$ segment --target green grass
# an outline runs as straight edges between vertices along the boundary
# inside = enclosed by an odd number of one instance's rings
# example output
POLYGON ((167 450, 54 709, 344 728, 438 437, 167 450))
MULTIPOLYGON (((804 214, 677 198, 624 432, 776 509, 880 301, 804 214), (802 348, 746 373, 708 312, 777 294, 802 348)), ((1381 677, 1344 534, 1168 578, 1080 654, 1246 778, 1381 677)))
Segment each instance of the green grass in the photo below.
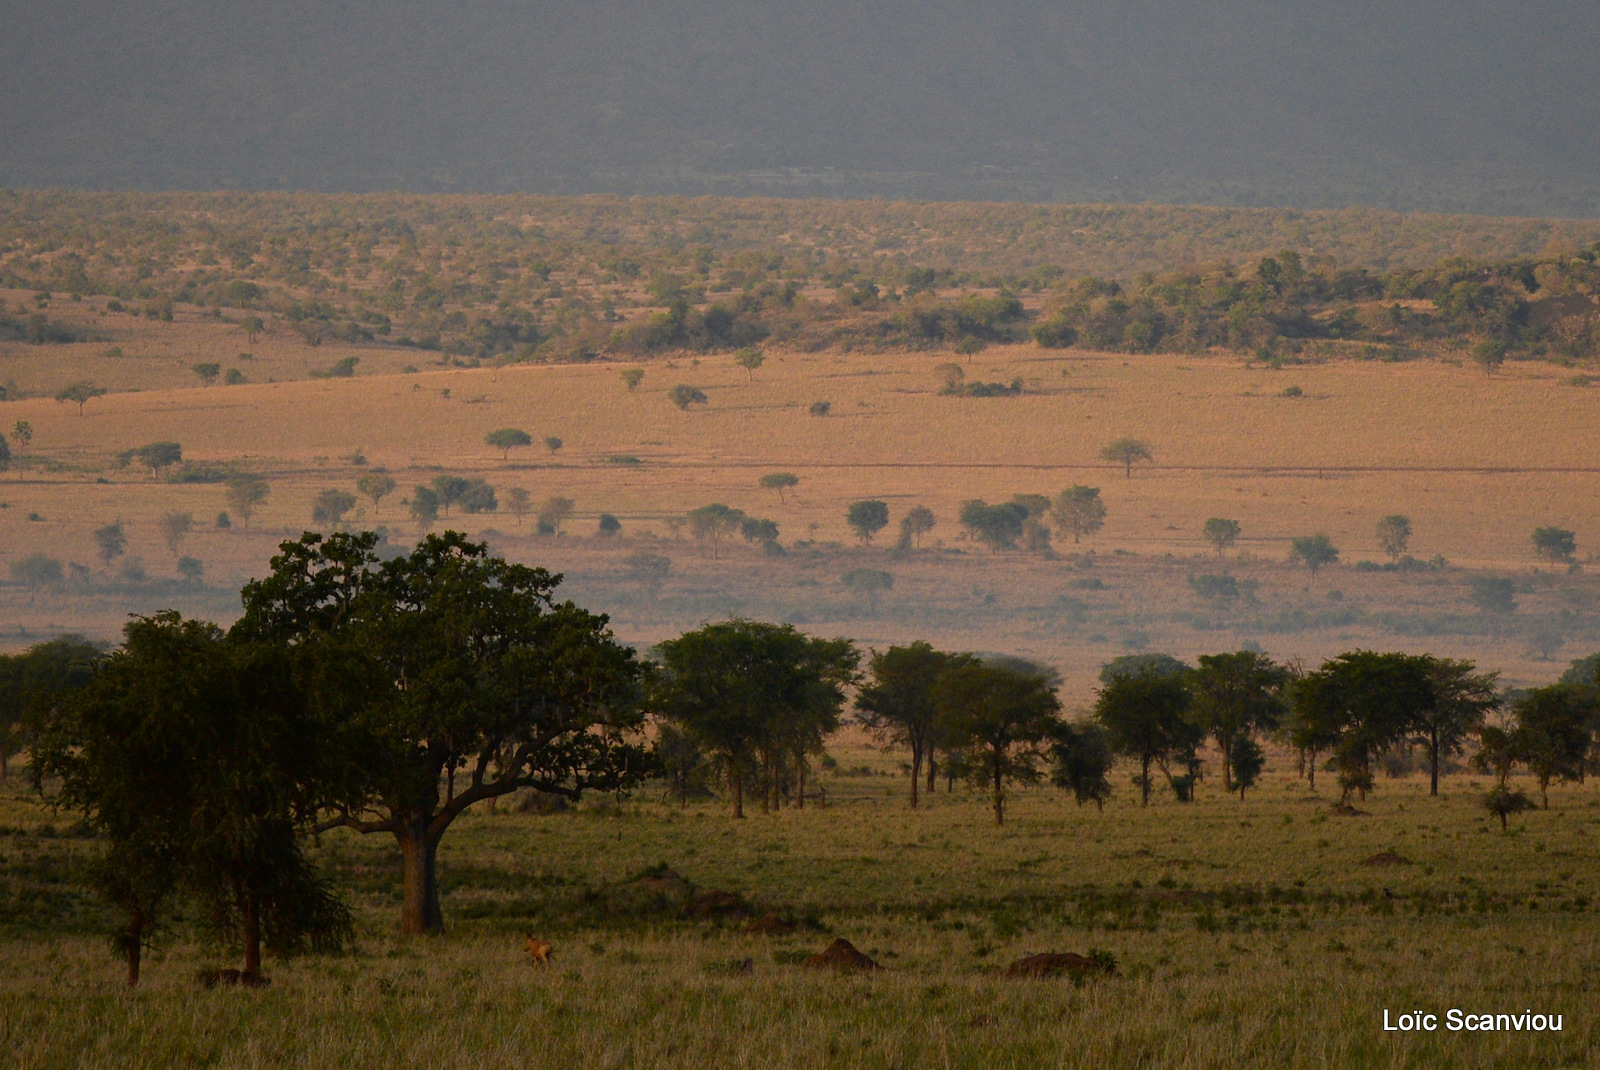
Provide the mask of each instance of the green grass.
MULTIPOLYGON (((1480 777, 1450 777, 1436 800, 1421 777, 1383 781, 1360 817, 1337 817, 1282 764, 1243 804, 1208 781, 1191 807, 1164 798, 1142 811, 1125 790, 1100 814, 1043 789, 1019 793, 997 832, 981 798, 940 792, 924 810, 908 811, 901 776, 823 777, 832 805, 734 821, 714 802, 678 809, 644 793, 622 804, 596 799, 569 813, 473 812, 446 838, 441 861, 449 933, 436 939, 400 940, 395 848, 380 838, 329 833, 316 851, 357 908, 359 939, 351 954, 271 964, 273 987, 264 992, 200 989, 195 971, 229 959, 184 935, 150 960, 141 990, 129 994, 94 927, 99 909, 73 883, 93 841, 35 834, 45 820, 71 825, 14 790, 1 806, 4 902, 32 904, 5 915, 6 953, 0 956, 0 1047, 14 1066, 1069 1067, 1579 1066, 1600 1060, 1600 1035, 1589 1012, 1600 930, 1590 899, 1600 899, 1600 792, 1572 785, 1552 793, 1552 810, 1521 816, 1503 836, 1477 803, 1487 786, 1480 777), (747 936, 742 918, 689 921, 675 896, 633 882, 663 861, 700 889, 725 889, 801 923, 790 935, 747 936), (1560 1033, 1384 1033, 1382 1012, 1450 1009, 1563 1013, 1560 1033), (1099 950, 1116 955, 1119 975, 1092 982, 1005 980, 999 970, 1028 952, 1099 950), (796 963, 843 935, 887 967, 872 977, 819 976, 796 963), (520 949, 524 930, 555 943, 553 965, 536 971, 520 949), (1382 850, 1410 858, 1412 865, 1366 865, 1382 850)), ((896 763, 863 746, 835 746, 843 768, 896 763)))

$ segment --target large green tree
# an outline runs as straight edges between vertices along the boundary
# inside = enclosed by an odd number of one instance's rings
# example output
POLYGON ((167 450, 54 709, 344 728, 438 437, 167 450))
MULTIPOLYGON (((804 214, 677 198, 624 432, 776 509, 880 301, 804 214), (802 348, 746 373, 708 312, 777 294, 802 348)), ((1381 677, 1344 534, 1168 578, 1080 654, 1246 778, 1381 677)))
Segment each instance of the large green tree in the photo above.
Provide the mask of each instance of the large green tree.
POLYGON ((1201 656, 1188 680, 1194 699, 1193 713, 1197 721, 1217 745, 1221 756, 1225 792, 1233 790, 1231 757, 1237 737, 1252 738, 1255 733, 1275 730, 1287 709, 1284 695, 1289 673, 1263 654, 1242 649, 1236 652, 1201 656))
POLYGON ((1151 775, 1152 766, 1159 766, 1172 779, 1171 766, 1189 761, 1203 737, 1201 729, 1190 717, 1192 695, 1183 676, 1162 674, 1148 669, 1127 674, 1114 674, 1098 693, 1094 714, 1108 734, 1113 750, 1139 762, 1140 772, 1137 782, 1141 792, 1141 806, 1148 806, 1152 784, 1151 775))
POLYGON ((291 664, 301 653, 284 645, 230 641, 213 625, 166 612, 128 624, 124 645, 98 664, 92 680, 40 720, 35 779, 59 778, 57 803, 80 810, 108 843, 96 883, 124 916, 115 941, 127 958, 129 984, 137 983, 141 952, 161 922, 165 899, 180 884, 196 894, 209 927, 243 951, 243 973, 259 977, 263 948, 288 953, 305 945, 336 946, 349 934, 349 915, 304 856, 299 839, 324 807, 349 801, 360 784, 347 760, 351 742, 346 725, 313 699, 291 664))
POLYGON ((803 802, 806 756, 819 750, 824 738, 837 727, 847 688, 855 681, 859 655, 848 639, 823 639, 807 636, 791 626, 736 619, 707 625, 658 645, 662 673, 653 705, 662 716, 685 729, 718 763, 733 797, 733 816, 742 818, 747 775, 753 770, 760 771, 764 812, 776 805, 782 780, 792 773, 803 802))
POLYGON ((1438 795, 1440 763, 1443 759, 1461 753, 1465 742, 1481 725, 1486 715, 1500 706, 1497 673, 1477 673, 1474 664, 1468 661, 1434 658, 1426 657, 1426 666, 1432 686, 1432 703, 1415 712, 1412 721, 1412 740, 1422 747, 1429 760, 1430 772, 1430 795, 1438 795))
POLYGON ((996 825, 1003 824, 1007 781, 1030 783, 1039 780, 1038 762, 1057 725, 1060 706, 1048 672, 1019 664, 971 662, 952 666, 940 675, 933 690, 938 715, 951 744, 966 752, 965 770, 970 783, 990 790, 996 825))
POLYGON ((1548 786, 1554 780, 1578 780, 1583 779, 1591 745, 1591 728, 1596 712, 1595 689, 1584 685, 1559 683, 1527 692, 1514 706, 1515 727, 1512 733, 1515 751, 1540 783, 1542 808, 1549 809, 1548 786))
POLYGON ((1319 738, 1332 738, 1332 756, 1341 788, 1341 802, 1355 792, 1362 800, 1374 785, 1371 763, 1415 730, 1421 713, 1434 705, 1433 667, 1427 657, 1356 650, 1331 659, 1299 681, 1294 690, 1294 701, 1303 713, 1303 724, 1314 726, 1319 738))
POLYGON ((321 683, 311 690, 341 707, 340 715, 363 740, 365 787, 361 802, 323 821, 323 827, 394 836, 401 852, 404 880, 401 929, 410 934, 442 929, 437 870, 438 845, 457 817, 474 805, 527 787, 577 800, 587 789, 613 790, 631 783, 646 770, 647 754, 629 737, 640 725, 641 668, 632 651, 613 639, 606 618, 554 598, 560 576, 508 562, 456 532, 426 537, 411 554, 380 563, 374 553, 377 538, 371 533, 322 536, 312 533, 281 545, 268 576, 245 585, 243 615, 234 632, 252 640, 306 645, 321 683))
POLYGON ((935 750, 939 743, 939 722, 934 690, 941 675, 950 668, 975 661, 971 655, 943 653, 922 640, 903 646, 892 646, 883 652, 873 652, 868 661, 868 681, 858 694, 855 703, 863 724, 885 741, 910 751, 910 806, 915 810, 919 801, 919 784, 924 767, 929 769, 929 791, 933 785, 935 750))
POLYGON ((1053 502, 1051 514, 1058 531, 1064 535, 1070 533, 1075 544, 1080 542, 1082 537, 1094 534, 1103 526, 1108 509, 1101 497, 1099 488, 1080 485, 1073 485, 1060 493, 1053 502))

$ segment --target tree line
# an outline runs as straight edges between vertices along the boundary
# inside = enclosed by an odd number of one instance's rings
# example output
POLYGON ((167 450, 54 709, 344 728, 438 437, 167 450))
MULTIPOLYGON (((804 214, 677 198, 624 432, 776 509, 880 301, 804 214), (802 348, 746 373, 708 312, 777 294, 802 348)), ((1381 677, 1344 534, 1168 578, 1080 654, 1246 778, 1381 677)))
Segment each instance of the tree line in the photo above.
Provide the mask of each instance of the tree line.
POLYGON ((336 828, 392 838, 401 852, 402 932, 427 933, 442 928, 437 849, 456 819, 470 807, 525 789, 573 799, 659 780, 680 801, 720 793, 739 817, 753 794, 764 812, 806 804, 814 766, 849 709, 884 743, 907 754, 911 799, 961 780, 988 797, 997 825, 1016 787, 1048 781, 1099 808, 1114 794, 1111 774, 1119 757, 1134 766, 1132 785, 1147 806, 1160 776, 1179 802, 1190 802, 1204 773, 1203 746, 1216 746, 1224 790, 1244 795, 1261 774, 1268 740, 1292 748, 1313 788, 1319 768, 1336 774, 1342 806, 1375 790, 1375 764, 1395 749, 1420 748, 1431 766, 1434 793, 1442 766, 1476 740, 1475 763, 1498 778, 1489 805, 1501 818, 1533 804, 1508 779, 1521 766, 1538 782, 1546 806, 1551 782, 1583 779, 1599 759, 1595 665, 1586 662, 1571 680, 1506 698, 1494 673, 1433 656, 1351 651, 1308 671, 1248 650, 1201 656, 1193 667, 1159 654, 1128 655, 1106 665, 1090 719, 1064 719, 1054 670, 1022 659, 937 650, 923 641, 863 654, 849 639, 809 637, 790 625, 736 619, 706 625, 660 644, 648 659, 614 638, 606 618, 557 597, 561 576, 505 561, 457 533, 426 536, 411 553, 380 560, 374 533, 309 534, 281 545, 267 575, 243 588, 244 615, 228 630, 169 611, 131 621, 116 650, 64 638, 0 660, 0 774, 26 749, 33 783, 57 805, 78 812, 104 843, 93 882, 121 918, 115 940, 136 983, 143 951, 166 929, 179 895, 198 903, 204 923, 242 952, 245 975, 258 976, 263 953, 339 945, 349 934, 349 913, 304 853, 307 835, 336 828))

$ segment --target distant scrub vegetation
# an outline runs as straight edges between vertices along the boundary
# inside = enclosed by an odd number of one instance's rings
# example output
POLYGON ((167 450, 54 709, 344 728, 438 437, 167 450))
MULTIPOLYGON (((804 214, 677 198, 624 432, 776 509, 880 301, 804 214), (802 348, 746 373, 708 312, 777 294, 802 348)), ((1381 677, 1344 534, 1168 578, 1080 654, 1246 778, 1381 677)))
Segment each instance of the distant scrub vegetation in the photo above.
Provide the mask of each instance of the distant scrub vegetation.
MULTIPOLYGON (((51 294, 110 296, 107 310, 169 320, 175 303, 210 307, 253 337, 262 330, 296 333, 305 343, 396 344, 438 353, 440 362, 573 361, 674 351, 748 351, 763 342, 801 349, 976 349, 1015 342, 1133 352, 1226 350, 1274 361, 1338 354, 1393 360, 1436 348, 1470 349, 1487 368, 1513 357, 1582 360, 1600 349, 1600 246, 1592 227, 1536 221, 1413 217, 1369 210, 1311 213, 1135 206, 933 205, 658 199, 17 193, 0 198, 0 286, 35 291, 40 308, 0 313, 0 336, 43 343, 84 340, 83 334, 43 313, 51 294)), ((353 375, 352 357, 320 374, 353 375)))

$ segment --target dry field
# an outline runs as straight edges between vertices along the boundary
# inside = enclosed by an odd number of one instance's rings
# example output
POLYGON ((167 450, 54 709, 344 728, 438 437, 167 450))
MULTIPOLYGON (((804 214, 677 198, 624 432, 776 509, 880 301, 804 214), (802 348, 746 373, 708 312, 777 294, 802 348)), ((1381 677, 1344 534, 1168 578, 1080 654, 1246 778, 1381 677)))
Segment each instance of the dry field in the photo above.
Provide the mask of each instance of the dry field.
POLYGON ((1341 362, 1273 369, 1223 358, 1109 356, 1014 345, 976 354, 771 353, 752 379, 727 356, 645 362, 645 382, 630 394, 615 363, 401 372, 414 353, 362 346, 355 379, 306 380, 346 351, 258 339, 248 385, 199 387, 186 366, 243 342, 236 326, 180 317, 174 326, 135 320, 122 359, 99 356, 95 346, 9 346, 0 375, 124 385, 84 408, 39 398, 0 405, 0 423, 31 422, 34 440, 0 484, 0 568, 38 550, 90 568, 58 591, 0 587, 0 630, 13 648, 66 629, 114 639, 125 614, 169 604, 226 620, 238 584, 262 571, 277 542, 308 527, 313 496, 382 467, 401 485, 376 511, 364 500, 351 523, 386 526, 397 543, 418 535, 401 501, 412 487, 445 472, 484 478, 501 490, 502 512, 440 520, 488 539, 509 555, 566 572, 575 597, 614 614, 623 637, 650 641, 727 612, 792 618, 814 629, 881 643, 924 635, 954 647, 1025 652, 1063 666, 1073 700, 1087 700, 1094 667, 1115 654, 1148 646, 1187 656, 1252 640, 1277 655, 1314 659, 1357 644, 1473 657, 1522 683, 1544 682, 1600 640, 1593 610, 1600 592, 1585 574, 1539 574, 1528 534, 1546 523, 1576 530, 1581 558, 1600 540, 1592 505, 1600 475, 1595 393, 1548 364, 1517 364, 1494 376, 1445 362, 1341 362), (992 554, 964 537, 954 518, 962 500, 1056 491, 1077 481, 1100 486, 1111 511, 1104 530, 1078 548, 1057 538, 1058 561, 1021 553, 992 554), (164 438, 182 442, 186 459, 239 466, 266 476, 274 489, 249 531, 211 526, 225 502, 220 484, 170 484, 113 464, 114 452, 164 438), (737 540, 714 560, 666 522, 712 500, 778 521, 789 556, 771 560, 737 540), (1417 558, 1446 557, 1447 569, 1403 574, 1353 570, 1359 560, 1381 561, 1373 524, 1392 511, 1411 516, 1417 558), (503 508, 511 486, 578 503, 560 538, 536 538, 503 508), (118 584, 94 557, 93 529, 120 519, 151 579, 118 584), (174 559, 155 528, 166 511, 191 512, 198 524, 179 551, 205 562, 205 587, 167 585, 174 559), (1518 613, 1490 620, 1468 602, 1469 577, 1487 571, 1519 582, 1518 613), (874 548, 856 546, 843 520, 847 503, 868 496, 888 501, 893 519, 874 548), (1221 571, 1255 583, 1252 605, 1206 606, 1188 589, 1190 576, 1221 571), (1286 563, 1289 539, 1320 531, 1340 546, 1343 563, 1312 577, 1286 563), (955 360, 973 380, 1027 383, 1022 397, 941 397, 941 364, 955 360), (922 551, 896 558, 888 550, 899 515, 920 503, 940 518, 922 551), (622 561, 642 548, 671 557, 674 573, 657 599, 627 579, 622 561), (1097 458, 1101 445, 1124 434, 1148 440, 1156 461, 1125 475, 1097 458), (890 570, 896 586, 873 608, 843 589, 838 577, 858 566, 890 570), (1208 516, 1237 518, 1245 534, 1221 561, 1198 536, 1208 516), (504 459, 482 438, 497 427, 525 428, 537 443, 504 459), (756 482, 767 471, 793 471, 802 482, 783 502, 756 482), (680 382, 703 388, 711 403, 680 412, 665 395, 680 382), (622 519, 620 538, 594 536, 600 512, 622 519), (539 443, 550 434, 565 442, 555 455, 539 443), (827 417, 808 414, 817 400, 831 402, 827 417))

